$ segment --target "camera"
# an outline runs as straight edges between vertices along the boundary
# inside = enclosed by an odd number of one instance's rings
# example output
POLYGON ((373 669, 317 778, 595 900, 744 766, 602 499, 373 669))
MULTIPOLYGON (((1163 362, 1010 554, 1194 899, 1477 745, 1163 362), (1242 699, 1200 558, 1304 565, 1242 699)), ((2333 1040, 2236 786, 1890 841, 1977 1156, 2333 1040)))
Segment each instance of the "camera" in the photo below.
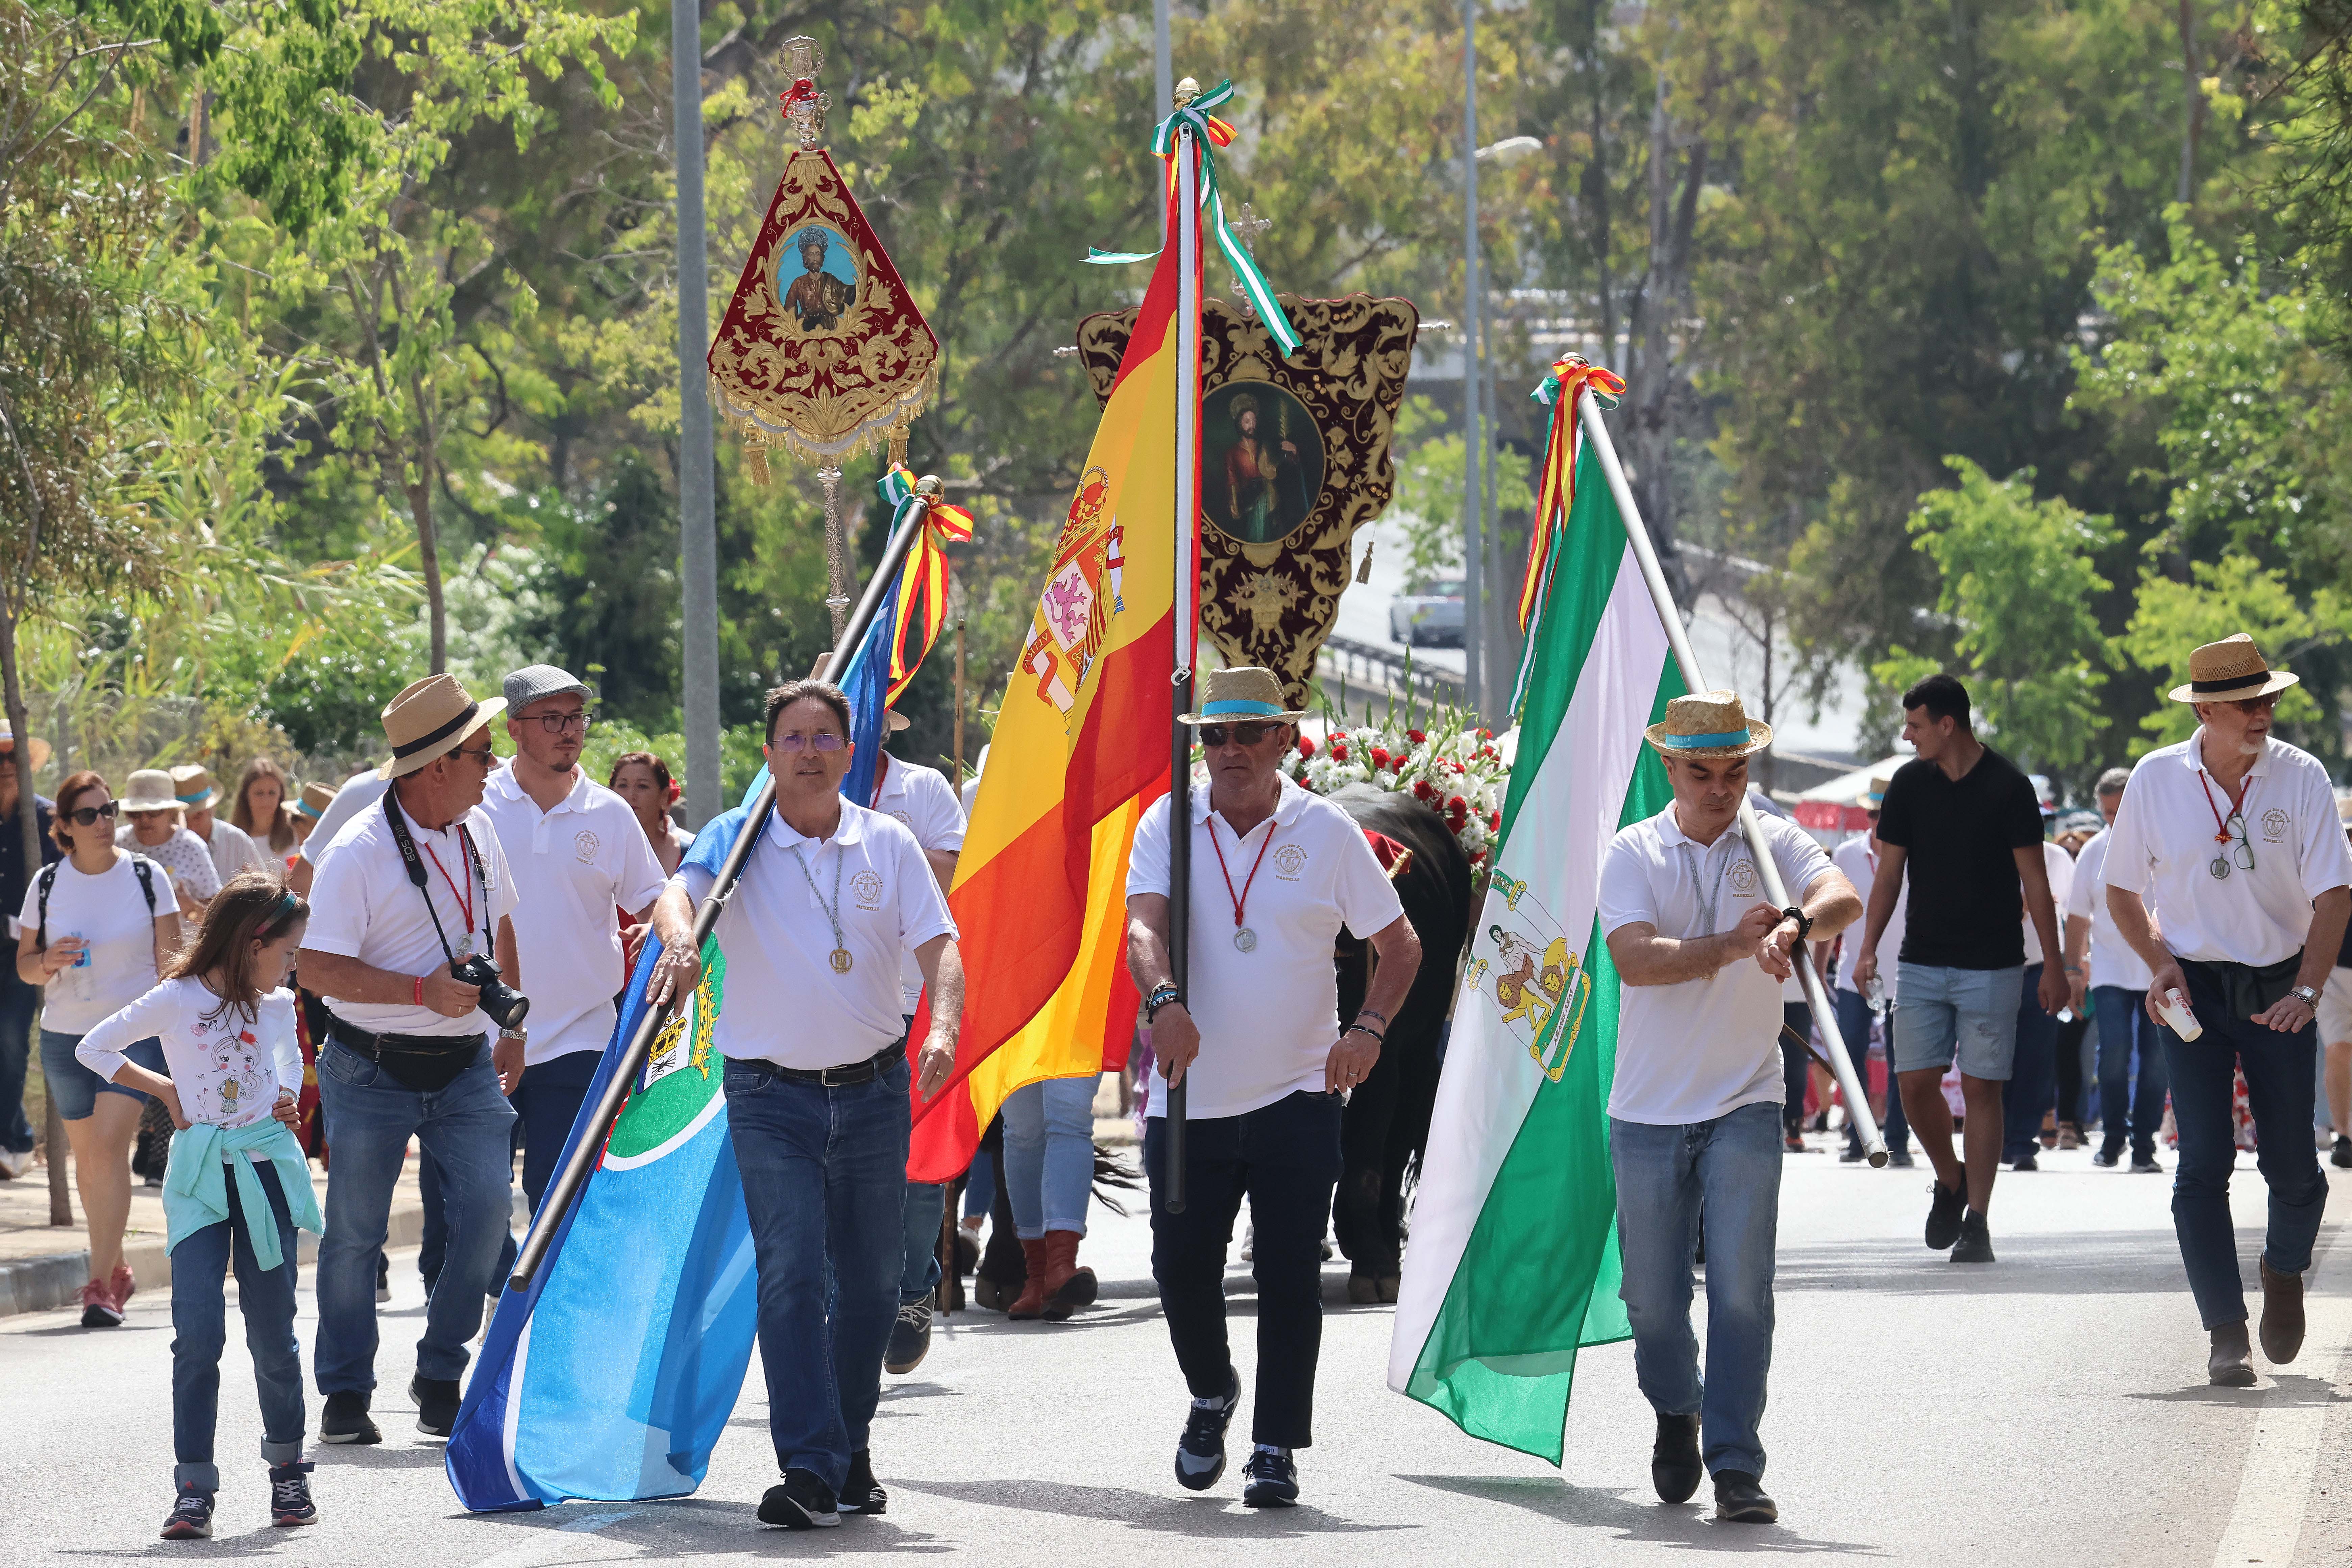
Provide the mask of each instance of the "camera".
POLYGON ((511 1029, 520 1025, 530 1009, 530 998, 502 983, 500 967, 488 955, 477 953, 451 963, 450 971, 455 978, 479 987, 479 1006, 501 1029, 511 1029))

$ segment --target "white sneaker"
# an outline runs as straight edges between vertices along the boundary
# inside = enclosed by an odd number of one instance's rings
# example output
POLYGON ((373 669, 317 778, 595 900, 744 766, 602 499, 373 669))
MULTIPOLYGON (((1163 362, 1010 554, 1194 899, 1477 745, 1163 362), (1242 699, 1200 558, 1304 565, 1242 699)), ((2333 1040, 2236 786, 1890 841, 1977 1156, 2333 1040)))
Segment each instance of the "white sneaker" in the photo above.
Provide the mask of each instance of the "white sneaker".
POLYGON ((35 1162, 34 1151, 16 1152, 0 1149, 0 1180, 14 1180, 21 1178, 32 1168, 35 1162))

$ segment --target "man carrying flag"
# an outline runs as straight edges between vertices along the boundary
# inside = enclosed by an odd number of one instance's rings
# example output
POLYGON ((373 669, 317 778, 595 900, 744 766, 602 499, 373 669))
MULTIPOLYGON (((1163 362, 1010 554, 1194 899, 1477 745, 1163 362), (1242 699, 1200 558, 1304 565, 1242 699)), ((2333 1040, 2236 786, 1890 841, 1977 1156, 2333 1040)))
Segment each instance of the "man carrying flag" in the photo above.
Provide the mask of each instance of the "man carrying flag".
MULTIPOLYGON (((759 1520, 795 1530, 837 1525, 839 1512, 882 1513, 887 1498, 874 1478, 867 1444, 886 1344, 897 1314, 910 1100, 899 965, 911 951, 928 990, 930 1024, 916 1077, 919 1093, 934 1094, 953 1068, 964 992, 952 919, 915 836, 893 818, 844 799, 839 789, 853 760, 851 707, 838 688, 811 679, 768 693, 764 754, 776 788, 772 819, 730 828, 762 835, 714 931, 730 964, 730 994, 715 1026, 731 1142, 748 1210, 758 1277, 758 1331, 781 1482, 763 1496, 759 1520)), ((653 1005, 696 990, 702 975, 692 935, 695 906, 716 884, 709 868, 688 861, 656 902, 652 923, 664 949, 647 981, 653 1005)))
POLYGON ((1770 744, 1770 727, 1749 720, 1733 691, 1674 698, 1644 737, 1664 759, 1674 798, 1663 812, 1620 830, 1602 858, 1598 896, 1600 926, 1623 986, 1616 1069, 1608 1109, 1625 1301, 1641 1389, 1658 1415, 1652 1476, 1662 1501, 1682 1503, 1697 1489, 1703 1458, 1715 1480, 1717 1518, 1737 1522, 1772 1522, 1778 1509, 1759 1485, 1765 1459, 1759 1437, 1773 1329, 1772 1285, 1781 1151, 1780 983, 1790 974, 1792 947, 1809 935, 1825 939, 1862 914, 1860 897, 1810 836, 1779 816, 1755 816, 1756 844, 1738 825, 1749 756, 1770 744), (1706 1267, 1708 1347, 1703 1380, 1690 1321, 1693 1258, 1703 1231, 1706 1267), (1801 907, 1778 910, 1765 899, 1756 858, 1768 852, 1801 907))

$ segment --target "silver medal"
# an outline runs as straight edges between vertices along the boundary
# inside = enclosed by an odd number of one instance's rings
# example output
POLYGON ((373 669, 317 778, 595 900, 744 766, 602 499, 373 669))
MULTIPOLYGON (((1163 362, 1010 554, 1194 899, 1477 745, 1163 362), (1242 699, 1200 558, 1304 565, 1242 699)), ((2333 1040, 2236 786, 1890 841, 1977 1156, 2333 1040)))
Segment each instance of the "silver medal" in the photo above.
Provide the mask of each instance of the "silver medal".
POLYGON ((1245 953, 1252 952, 1255 947, 1257 940, 1253 930, 1245 926, 1236 928, 1234 937, 1234 943, 1237 950, 1245 953))
POLYGON ((2213 879, 2217 880, 2226 879, 2230 876, 2231 868, 2226 855, 2218 855, 2209 864, 2209 870, 2213 879))

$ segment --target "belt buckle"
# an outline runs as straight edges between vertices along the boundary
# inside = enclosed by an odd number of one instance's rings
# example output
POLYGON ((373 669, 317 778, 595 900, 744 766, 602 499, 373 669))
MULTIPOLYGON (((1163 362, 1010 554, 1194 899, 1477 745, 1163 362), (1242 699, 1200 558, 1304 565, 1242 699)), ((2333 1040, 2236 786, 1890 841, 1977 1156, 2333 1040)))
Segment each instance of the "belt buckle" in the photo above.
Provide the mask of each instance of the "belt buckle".
POLYGON ((819 1071, 819 1080, 821 1087, 850 1087, 849 1079, 835 1079, 835 1073, 854 1071, 856 1064, 846 1067, 829 1067, 819 1071))

